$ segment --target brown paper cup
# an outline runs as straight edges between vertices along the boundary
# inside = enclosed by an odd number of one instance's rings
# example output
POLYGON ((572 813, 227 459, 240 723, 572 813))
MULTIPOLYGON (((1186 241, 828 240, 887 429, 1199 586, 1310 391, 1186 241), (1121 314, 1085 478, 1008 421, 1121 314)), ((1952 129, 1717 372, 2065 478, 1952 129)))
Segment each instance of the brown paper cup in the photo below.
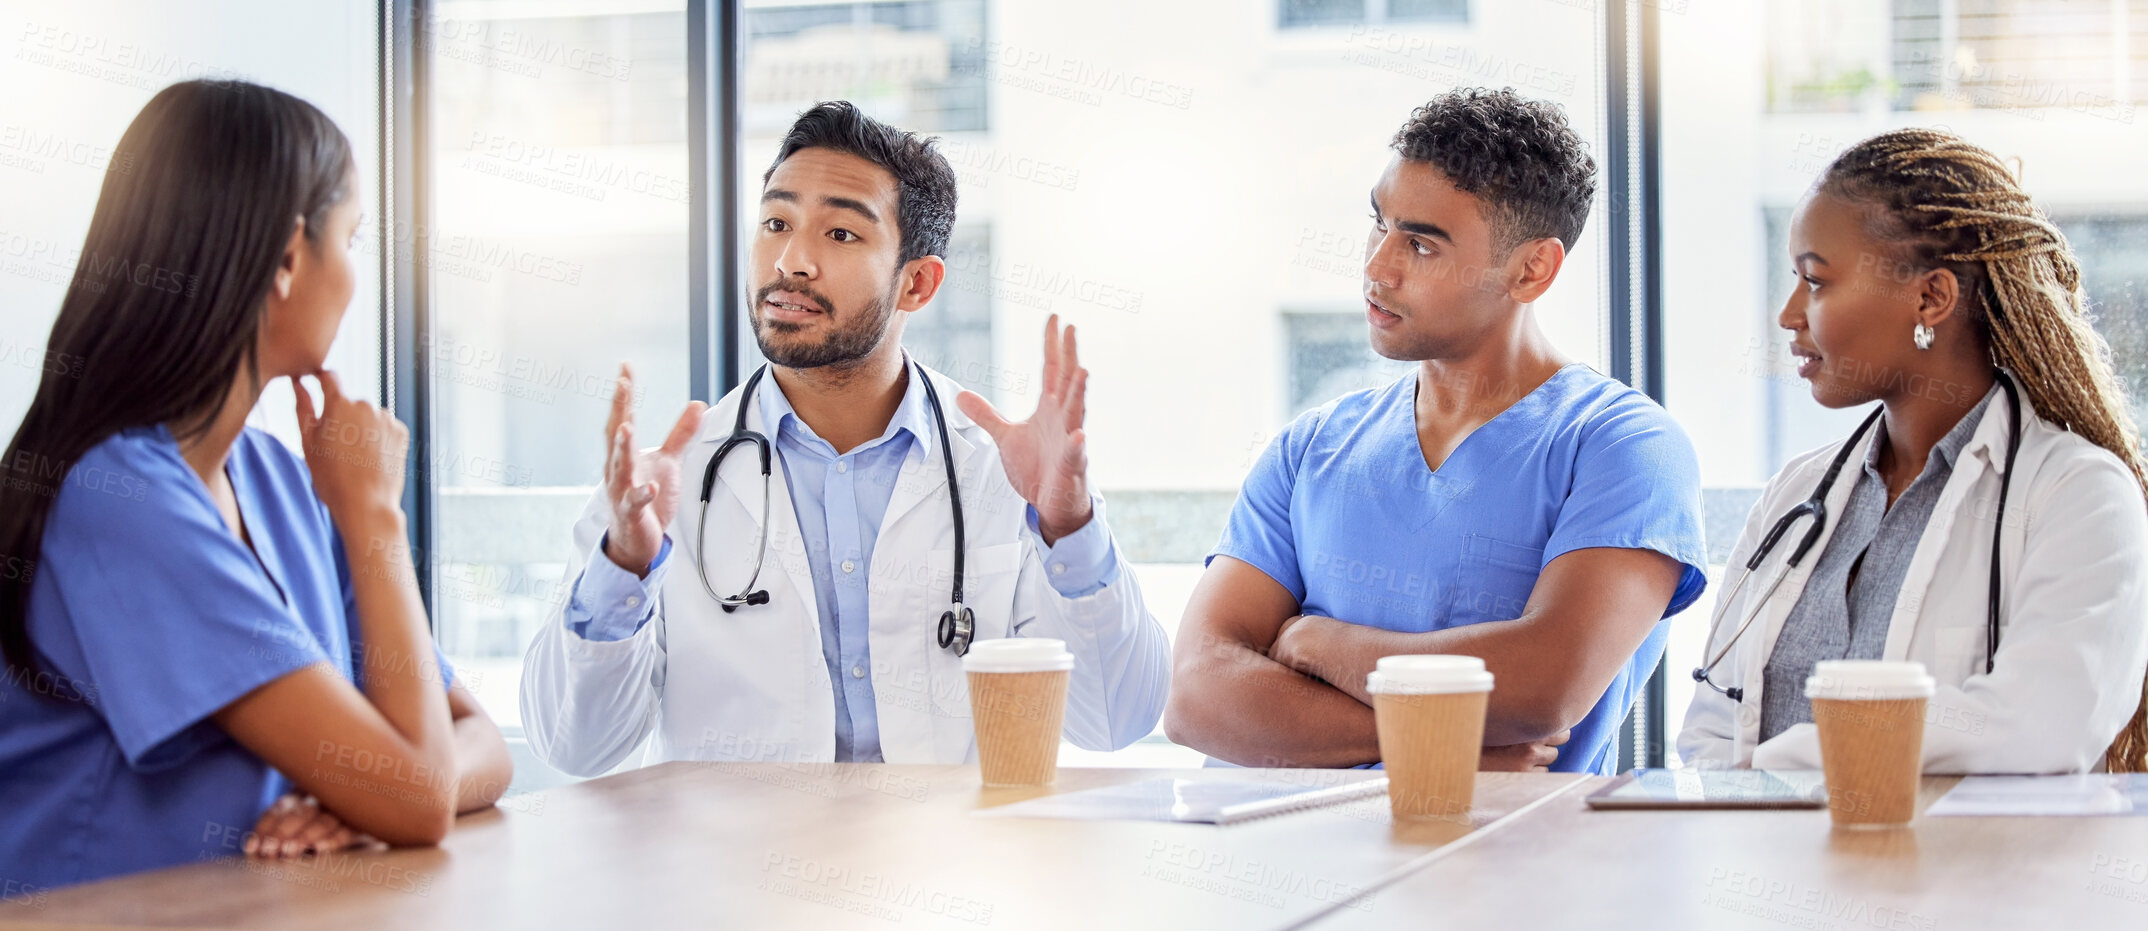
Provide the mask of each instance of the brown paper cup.
POLYGON ((1846 826, 1883 826, 1907 824, 1914 818, 1920 778, 1924 719, 1928 698, 1885 699, 1811 699, 1813 715, 1817 727, 1831 816, 1835 824, 1846 826))
POLYGON ((967 679, 983 783, 988 786, 1047 786, 1053 784, 1070 673, 1069 669, 1020 672, 967 672, 967 679))
POLYGON ((1377 693, 1373 694, 1380 751, 1388 777, 1391 811, 1396 820, 1465 820, 1472 806, 1475 778, 1480 756, 1489 690, 1430 694, 1377 693))

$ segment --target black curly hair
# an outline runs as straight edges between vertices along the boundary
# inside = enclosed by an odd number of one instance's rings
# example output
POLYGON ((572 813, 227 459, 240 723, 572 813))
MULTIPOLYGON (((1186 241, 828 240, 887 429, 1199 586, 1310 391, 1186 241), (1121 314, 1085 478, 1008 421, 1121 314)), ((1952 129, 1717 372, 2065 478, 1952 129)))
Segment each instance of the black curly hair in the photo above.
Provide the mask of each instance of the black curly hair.
POLYGON ((1571 130, 1559 105, 1520 97, 1512 89, 1458 88, 1442 94, 1415 110, 1393 139, 1392 148, 1407 160, 1430 163, 1460 190, 1478 198, 1493 237, 1493 255, 1503 255, 1524 241, 1556 237, 1570 250, 1582 233, 1595 191, 1595 164, 1584 142, 1571 130))
POLYGON ((935 139, 903 131, 867 116, 846 100, 819 103, 801 114, 784 137, 775 160, 764 175, 764 186, 783 161, 805 148, 825 148, 860 157, 890 171, 898 184, 899 261, 904 263, 928 255, 946 257, 957 204, 957 180, 949 162, 933 145, 935 139))

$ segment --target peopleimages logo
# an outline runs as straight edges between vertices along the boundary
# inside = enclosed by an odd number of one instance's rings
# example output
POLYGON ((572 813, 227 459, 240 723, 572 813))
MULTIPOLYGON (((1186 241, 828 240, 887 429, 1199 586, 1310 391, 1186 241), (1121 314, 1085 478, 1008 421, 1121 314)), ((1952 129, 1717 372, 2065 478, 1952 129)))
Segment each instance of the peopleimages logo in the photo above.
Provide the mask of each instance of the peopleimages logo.
POLYGON ((1193 96, 1192 88, 1160 81, 1140 73, 1079 58, 1062 56, 1044 49, 1007 44, 996 40, 972 39, 968 51, 982 51, 985 61, 1005 73, 1021 75, 1055 83, 1083 92, 1081 102, 1095 104, 1105 95, 1117 96, 1181 110, 1189 109, 1193 96))
POLYGON ((990 176, 1003 176, 1065 191, 1075 191, 1079 184, 1080 170, 1068 166, 1024 154, 1005 152, 986 145, 952 143, 941 146, 940 151, 958 171, 968 171, 977 183, 989 184, 990 176))
POLYGON ((899 922, 906 914, 892 909, 910 909, 933 917, 989 926, 995 909, 995 904, 867 871, 859 871, 806 856, 771 852, 765 857, 759 888, 899 922))
POLYGON ((619 57, 604 50, 566 42, 545 33, 542 21, 531 21, 540 28, 484 19, 461 20, 436 15, 428 16, 418 36, 421 49, 459 61, 529 77, 539 77, 546 65, 622 82, 630 79, 633 60, 619 57))
POLYGON ((683 177, 663 173, 585 151, 525 141, 511 136, 478 130, 471 133, 466 150, 484 160, 466 162, 469 168, 513 180, 536 184, 594 200, 604 200, 605 189, 615 189, 685 204, 691 197, 691 184, 683 177))
POLYGON ((1744 915, 1800 926, 1811 926, 1808 922, 1819 920, 1844 923, 1848 926, 1919 931, 1934 931, 1938 922, 1933 917, 1874 903, 1863 898, 1839 895, 1818 886, 1717 867, 1709 870, 1702 902, 1744 915))
POLYGON ((16 60, 101 81, 151 91, 180 79, 252 79, 246 74, 171 52, 53 24, 26 21, 18 35, 16 60))
MULTIPOLYGON (((31 159, 49 159, 97 171, 112 171, 122 174, 130 174, 133 164, 133 153, 115 157, 112 147, 69 138, 56 133, 44 132, 20 125, 10 124, 0 129, 0 150, 31 159)), ((38 164, 36 171, 42 171, 42 164, 38 164)))

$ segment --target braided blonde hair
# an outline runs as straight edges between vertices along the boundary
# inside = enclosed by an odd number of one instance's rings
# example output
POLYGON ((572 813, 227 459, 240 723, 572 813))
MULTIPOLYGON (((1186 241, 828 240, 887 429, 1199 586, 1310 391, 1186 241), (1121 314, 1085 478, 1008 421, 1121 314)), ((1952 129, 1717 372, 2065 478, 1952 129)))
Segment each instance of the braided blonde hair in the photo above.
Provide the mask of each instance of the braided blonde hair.
MULTIPOLYGON (((1820 190, 1874 207, 1868 222, 1877 240, 1899 244, 1916 268, 1949 268, 1960 282, 1962 310, 1985 337, 1993 363, 2013 371, 2041 417, 2119 456, 2148 496, 2148 463, 2107 343, 2090 325, 2077 262, 2062 232, 2032 202, 2006 164, 1989 152, 1944 131, 1911 128, 1893 131, 1862 141, 1835 159, 1821 179, 1820 190)), ((2112 772, 2148 772, 2148 682, 2132 718, 2106 751, 2105 764, 2112 772)))

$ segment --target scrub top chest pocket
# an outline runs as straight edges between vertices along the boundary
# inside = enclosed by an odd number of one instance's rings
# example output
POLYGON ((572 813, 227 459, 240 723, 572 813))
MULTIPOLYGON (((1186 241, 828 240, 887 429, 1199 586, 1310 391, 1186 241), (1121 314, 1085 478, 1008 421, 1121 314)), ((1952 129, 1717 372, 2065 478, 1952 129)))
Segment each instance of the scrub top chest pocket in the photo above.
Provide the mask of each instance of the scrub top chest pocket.
POLYGON ((1446 607, 1450 623, 1442 626, 1515 619, 1521 615, 1542 568, 1543 546, 1510 542, 1482 534, 1471 533, 1465 539, 1457 576, 1450 583, 1446 607))

